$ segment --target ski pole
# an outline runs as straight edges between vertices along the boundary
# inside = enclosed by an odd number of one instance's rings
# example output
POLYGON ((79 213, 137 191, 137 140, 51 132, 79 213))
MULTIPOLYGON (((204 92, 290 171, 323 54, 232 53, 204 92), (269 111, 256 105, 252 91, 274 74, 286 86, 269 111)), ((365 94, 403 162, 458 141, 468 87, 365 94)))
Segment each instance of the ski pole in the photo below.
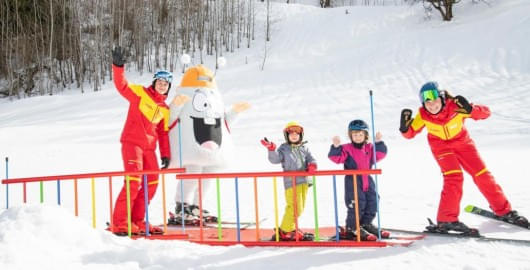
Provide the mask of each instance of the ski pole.
MULTIPOLYGON (((372 131, 373 151, 373 159, 374 169, 377 169, 376 149, 375 140, 375 129, 374 112, 373 99, 373 95, 372 90, 369 90, 370 98, 371 120, 372 131)), ((380 214, 379 200, 378 183, 378 178, 376 173, 375 178, 376 203, 378 228, 378 238, 380 241, 381 237, 381 233, 380 214)))
MULTIPOLYGON (((184 233, 185 229, 185 224, 184 197, 184 193, 183 189, 184 189, 183 183, 184 179, 180 179, 180 185, 181 205, 181 216, 182 230, 184 233)), ((180 119, 177 119, 178 123, 178 131, 179 151, 179 167, 182 168, 182 148, 181 129, 181 123, 180 119)), ((179 213, 174 213, 177 214, 179 213)))
MULTIPOLYGON (((6 209, 10 208, 9 207, 9 184, 6 184, 6 209)), ((8 157, 5 158, 6 166, 5 166, 6 168, 6 181, 8 178, 8 157)))

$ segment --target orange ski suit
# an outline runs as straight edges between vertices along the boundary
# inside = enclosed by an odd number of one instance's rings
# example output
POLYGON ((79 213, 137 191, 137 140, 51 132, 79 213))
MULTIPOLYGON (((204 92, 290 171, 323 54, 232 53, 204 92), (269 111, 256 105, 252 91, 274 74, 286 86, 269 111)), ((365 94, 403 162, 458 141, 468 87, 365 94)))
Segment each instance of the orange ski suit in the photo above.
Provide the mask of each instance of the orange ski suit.
MULTIPOLYGON (((120 140, 122 144, 122 155, 125 171, 158 170, 159 168, 155 152, 158 140, 161 157, 170 158, 168 130, 169 108, 164 102, 167 96, 159 94, 152 86, 145 87, 128 83, 124 76, 124 68, 113 65, 114 83, 119 93, 129 101, 129 108, 127 117, 120 140)), ((133 224, 143 221, 145 214, 145 200, 142 175, 129 175, 130 184, 131 218, 133 224)), ((127 198, 126 187, 125 183, 116 200, 113 216, 113 225, 118 226, 123 226, 127 224, 127 198)), ((152 199, 156 191, 158 183, 158 174, 147 175, 148 189, 148 202, 152 199)))
POLYGON ((425 127, 428 132, 428 141, 434 157, 441 169, 444 178, 444 182, 439 205, 437 217, 437 222, 453 222, 458 220, 462 195, 463 179, 462 168, 472 176, 474 182, 485 197, 496 215, 503 215, 511 211, 511 207, 502 190, 486 167, 464 125, 465 119, 470 118, 476 120, 487 119, 491 114, 488 107, 481 105, 473 105, 470 114, 456 112, 459 108, 452 99, 446 98, 445 105, 439 113, 434 115, 429 113, 425 108, 420 107, 407 132, 402 133, 405 138, 411 139, 425 127))

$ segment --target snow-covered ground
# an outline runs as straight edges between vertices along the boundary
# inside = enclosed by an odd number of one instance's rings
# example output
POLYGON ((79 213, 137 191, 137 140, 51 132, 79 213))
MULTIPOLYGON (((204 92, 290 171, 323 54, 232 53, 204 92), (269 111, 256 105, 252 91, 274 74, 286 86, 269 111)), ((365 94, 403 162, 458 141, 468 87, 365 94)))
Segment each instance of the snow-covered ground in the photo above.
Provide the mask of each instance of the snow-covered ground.
MULTIPOLYGON (((466 123, 484 160, 516 210, 530 217, 530 182, 523 177, 529 150, 530 112, 528 87, 530 80, 530 2, 525 0, 494 1, 489 5, 464 2, 456 6, 454 22, 442 22, 435 13, 432 20, 425 20, 422 6, 349 7, 322 9, 309 5, 273 3, 273 33, 263 71, 264 41, 256 40, 253 48, 225 55, 229 64, 217 72, 217 82, 227 104, 247 100, 252 106, 231 129, 238 152, 230 171, 277 171, 281 168, 269 163, 259 140, 265 136, 279 143, 283 140, 282 128, 288 121, 297 120, 305 127, 305 137, 321 169, 341 169, 326 158, 331 138, 339 134, 344 142, 347 124, 356 117, 370 121, 369 89, 373 91, 376 130, 381 131, 389 148, 388 157, 377 165, 384 172, 378 178, 381 201, 382 226, 420 230, 426 225, 426 217, 435 218, 442 182, 440 172, 431 155, 424 134, 412 140, 404 140, 398 132, 399 114, 402 108, 418 109, 418 89, 425 81, 435 80, 455 94, 461 94, 473 102, 488 105, 493 115, 484 121, 466 123)), ((45 204, 39 204, 39 183, 28 184, 28 205, 23 205, 20 185, 9 185, 9 209, 0 210, 0 269, 253 269, 276 268, 301 269, 350 269, 358 266, 373 269, 530 269, 530 247, 521 245, 430 237, 407 248, 399 247, 370 249, 338 248, 277 248, 209 247, 178 241, 151 241, 120 238, 104 231, 109 206, 107 184, 103 178, 96 181, 97 229, 91 228, 90 183, 86 180, 80 181, 79 218, 73 216, 72 182, 64 182, 61 187, 61 206, 56 206, 56 182, 45 183, 45 204)), ((9 157, 9 178, 122 170, 119 139, 128 105, 109 82, 101 92, 80 94, 75 89, 59 95, 38 97, 14 101, 0 100, 0 157, 9 157)), ((487 236, 530 239, 530 232, 462 213, 461 221, 478 228, 487 236)), ((318 198, 320 225, 334 225, 332 188, 330 178, 319 178, 318 198)), ((260 215, 268 218, 262 226, 273 228, 272 182, 264 180, 260 184, 260 215)), ((467 175, 461 207, 471 203, 487 208, 487 203, 467 175)), ((233 218, 233 180, 222 180, 223 211, 225 220, 233 218)), ((151 221, 162 223, 161 188, 150 205, 151 221)), ((313 227, 312 194, 307 202, 309 206, 300 220, 302 227, 313 227)), ((131 70, 126 73, 130 81, 147 84, 151 79, 149 73, 141 76, 131 70)), ((252 219, 252 203, 242 203, 242 219, 252 219)), ((176 183, 168 176, 166 196, 171 202, 176 183)), ((0 205, 5 208, 6 188, 4 184, 0 188, 0 205)), ((214 193, 205 202, 207 208, 215 209, 214 193)), ((241 202, 253 200, 251 192, 242 192, 241 202)), ((113 186, 114 198, 121 187, 121 180, 116 179, 113 186)), ((346 209, 340 203, 339 220, 343 225, 346 209)), ((240 190, 250 190, 250 183, 241 178, 240 190)), ((338 185, 340 202, 343 195, 341 179, 338 185)), ((1 179, 8 173, 2 168, 1 179)))

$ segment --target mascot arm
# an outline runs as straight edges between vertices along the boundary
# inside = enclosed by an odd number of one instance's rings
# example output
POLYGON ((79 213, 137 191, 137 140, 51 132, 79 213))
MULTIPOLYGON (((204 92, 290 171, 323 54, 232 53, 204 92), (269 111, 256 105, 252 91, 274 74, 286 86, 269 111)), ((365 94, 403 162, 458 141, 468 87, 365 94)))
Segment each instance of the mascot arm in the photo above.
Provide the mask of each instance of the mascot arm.
POLYGON ((226 110, 225 114, 225 118, 228 125, 229 126, 230 126, 237 120, 239 113, 240 113, 249 109, 251 105, 247 102, 238 102, 240 103, 235 103, 230 109, 226 110))

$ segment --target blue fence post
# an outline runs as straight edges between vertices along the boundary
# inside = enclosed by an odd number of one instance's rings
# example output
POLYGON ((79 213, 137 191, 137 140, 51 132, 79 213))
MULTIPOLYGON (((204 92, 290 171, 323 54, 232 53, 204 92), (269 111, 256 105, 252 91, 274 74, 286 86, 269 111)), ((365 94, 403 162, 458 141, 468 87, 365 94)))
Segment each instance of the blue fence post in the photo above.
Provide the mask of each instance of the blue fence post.
MULTIPOLYGON (((184 179, 180 179, 180 185, 181 205, 181 216, 182 230, 184 233, 185 229, 185 221, 184 200, 184 187, 183 183, 184 179)), ((182 160, 182 147, 181 130, 181 126, 180 119, 177 119, 178 129, 179 152, 179 167, 182 168, 183 161, 182 160)), ((175 213, 175 216, 179 214, 175 213)))
MULTIPOLYGON (((6 184, 6 209, 10 208, 9 207, 9 184, 6 184)), ((8 178, 8 157, 5 158, 6 166, 5 164, 6 168, 6 181, 8 178)))
POLYGON ((58 205, 61 205, 60 190, 60 180, 57 180, 57 201, 58 205))
POLYGON ((338 213, 337 198, 336 179, 336 175, 333 175, 333 188, 334 206, 335 219, 336 235, 336 240, 338 243, 340 236, 339 228, 338 213))
POLYGON ((236 176, 235 181, 235 186, 236 204, 236 214, 237 232, 237 241, 240 242, 240 223, 239 206, 239 202, 238 185, 238 179, 236 176))

